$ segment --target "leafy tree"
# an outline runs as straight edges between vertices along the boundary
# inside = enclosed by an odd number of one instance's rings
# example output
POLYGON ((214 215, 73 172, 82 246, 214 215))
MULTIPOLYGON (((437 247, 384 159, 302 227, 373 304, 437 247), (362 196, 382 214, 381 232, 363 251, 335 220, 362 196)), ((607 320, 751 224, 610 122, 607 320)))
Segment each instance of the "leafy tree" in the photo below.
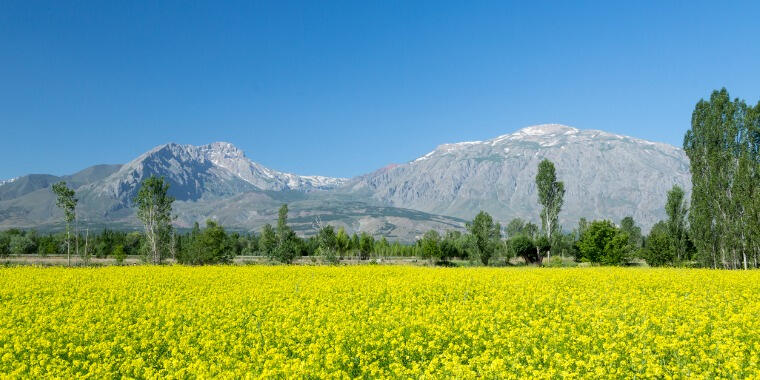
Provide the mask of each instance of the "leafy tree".
POLYGON ((467 224, 467 228, 473 237, 477 254, 484 266, 488 264, 490 259, 494 256, 497 246, 493 240, 500 240, 501 236, 501 229, 499 224, 494 222, 491 216, 484 211, 480 211, 473 220, 473 221, 467 224))
POLYGON ((542 265, 544 257, 543 253, 549 253, 552 247, 551 243, 549 239, 546 235, 542 235, 535 239, 534 242, 536 250, 536 254, 537 264, 542 265))
POLYGON ((524 225, 522 234, 531 238, 534 239, 538 237, 539 230, 538 226, 533 223, 529 222, 524 225))
POLYGON ((118 264, 122 264, 126 258, 126 254, 124 250, 124 246, 120 244, 116 245, 112 253, 112 254, 114 258, 118 264))
POLYGON ((669 228, 666 222, 660 221, 653 226, 646 240, 646 244, 643 250, 643 257, 649 266, 655 266, 672 265, 676 259, 676 256, 674 250, 674 246, 671 242, 671 238, 669 228))
POLYGON ((668 229, 669 239, 676 257, 677 262, 680 262, 686 258, 686 217, 688 209, 686 203, 684 190, 680 187, 676 185, 668 192, 665 209, 668 216, 667 225, 668 229))
POLYGON ((350 238, 343 227, 340 227, 336 235, 336 247, 339 254, 342 259, 349 250, 351 243, 350 238))
MULTIPOLYGON (((539 203, 543 206, 540 215, 543 232, 550 244, 554 244, 554 238, 556 234, 560 229, 558 223, 558 216, 562 206, 565 191, 563 182, 557 180, 554 164, 550 160, 544 159, 538 164, 538 172, 536 176, 536 183, 539 203)), ((547 255, 550 256, 550 250, 547 250, 547 255)))
POLYGON ((267 257, 274 258, 274 254, 277 243, 277 238, 275 232, 273 228, 270 224, 265 224, 262 228, 259 240, 259 248, 262 253, 267 257))
POLYGON ((234 258, 234 252, 231 245, 231 241, 228 236, 224 228, 212 220, 206 221, 206 228, 195 237, 191 243, 191 247, 182 254, 178 255, 177 260, 182 264, 198 265, 215 264, 223 263, 227 264, 232 262, 234 258))
POLYGON ((274 249, 274 257, 279 261, 283 263, 291 263, 297 255, 299 248, 296 233, 287 225, 288 211, 288 206, 283 203, 278 212, 278 221, 276 231, 276 239, 277 243, 274 249))
POLYGON ((39 255, 44 256, 51 254, 55 254, 59 252, 59 248, 61 244, 58 239, 56 235, 49 235, 47 236, 43 236, 39 238, 37 246, 39 255))
POLYGON ((456 257, 464 259, 469 257, 473 257, 477 256, 474 240, 470 234, 463 234, 459 231, 447 231, 444 237, 441 241, 441 255, 447 259, 456 257))
POLYGON ((333 250, 337 250, 338 244, 338 240, 333 226, 327 225, 319 230, 317 238, 319 246, 324 248, 333 250))
POLYGON ((429 259, 437 259, 445 262, 446 258, 443 256, 443 252, 441 248, 441 240, 440 236, 438 232, 434 230, 430 230, 426 232, 420 242, 421 247, 422 251, 422 257, 429 259))
POLYGON ((9 255, 11 250, 10 251, 10 246, 11 236, 10 236, 6 233, 0 233, 0 257, 5 257, 9 255))
POLYGON ((632 247, 636 249, 641 248, 642 244, 643 244, 642 239, 641 229, 638 225, 637 227, 633 218, 634 217, 628 216, 621 220, 620 226, 620 230, 628 234, 629 236, 629 241, 632 247))
POLYGON ((174 198, 168 195, 169 183, 162 178, 151 176, 143 181, 134 201, 138 208, 137 216, 144 225, 144 232, 146 240, 146 244, 145 248, 150 260, 154 264, 159 264, 167 254, 170 242, 167 231, 171 231, 172 211, 172 205, 174 198))
POLYGON ((525 235, 518 235, 509 239, 509 245, 510 249, 515 256, 523 258, 527 264, 536 263, 538 262, 537 250, 532 239, 525 235))
MULTIPOLYGON (((692 177, 692 192, 688 216, 690 236, 696 247, 700 264, 713 267, 747 268, 751 265, 757 268, 760 251, 760 201, 760 104, 752 108, 738 98, 732 101, 725 88, 712 93, 709 100, 699 100, 692 115, 691 126, 684 137, 684 150, 689 158, 692 177)), ((677 242, 677 255, 683 254, 683 243, 677 242)))
POLYGON ((526 223, 523 219, 519 218, 513 218, 508 224, 506 228, 506 233, 507 237, 512 238, 521 235, 525 234, 525 229, 526 223))
POLYGON ((363 260, 369 259, 370 256, 373 251, 374 245, 374 238, 366 232, 362 232, 359 241, 359 249, 361 257, 359 257, 363 260))
POLYGON ((36 245, 32 239, 25 235, 13 235, 10 239, 9 247, 10 253, 16 255, 29 254, 34 253, 36 249, 36 245))
POLYGON ((75 211, 78 201, 75 197, 75 191, 67 187, 66 182, 61 181, 52 186, 52 192, 57 196, 56 206, 62 210, 64 214, 64 219, 66 231, 67 263, 70 266, 71 242, 70 235, 71 223, 76 220, 76 213, 75 211))
POLYGON ((611 241, 606 244, 603 255, 601 257, 601 263, 605 265, 618 265, 625 264, 629 259, 631 248, 629 241, 629 234, 619 231, 617 231, 611 241))
POLYGON ((323 256, 326 261, 330 263, 335 264, 339 262, 339 258, 337 254, 338 250, 338 239, 333 226, 327 225, 319 230, 316 240, 318 245, 317 251, 320 256, 323 256))
POLYGON ((626 262, 630 251, 627 234, 621 232, 615 227, 613 223, 607 220, 592 222, 586 229, 577 244, 579 252, 579 259, 595 263, 600 263, 608 265, 618 265, 626 262))

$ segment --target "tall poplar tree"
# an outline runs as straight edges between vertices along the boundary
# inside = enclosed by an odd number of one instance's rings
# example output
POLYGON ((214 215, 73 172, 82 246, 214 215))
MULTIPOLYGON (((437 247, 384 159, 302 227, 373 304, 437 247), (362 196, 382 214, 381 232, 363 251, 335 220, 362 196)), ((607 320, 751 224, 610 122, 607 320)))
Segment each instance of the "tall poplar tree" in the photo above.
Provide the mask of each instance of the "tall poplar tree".
POLYGON ((76 218, 76 213, 75 211, 78 201, 75 197, 75 191, 67 186, 66 182, 61 181, 52 186, 52 190, 57 197, 56 206, 60 208, 64 213, 64 219, 66 231, 67 263, 70 266, 70 245, 71 241, 70 236, 70 228, 71 224, 76 218))
POLYGON ((709 100, 700 100, 695 107, 692 117, 691 128, 686 134, 684 140, 684 149, 690 160, 692 179, 692 193, 689 220, 691 236, 696 246, 699 260, 703 265, 714 267, 741 268, 756 267, 760 253, 758 234, 759 222, 757 200, 760 195, 760 120, 758 116, 760 104, 755 107, 748 106, 740 99, 731 100, 727 90, 713 91, 709 100))
MULTIPOLYGON (((542 230, 547 239, 552 246, 554 245, 554 239, 559 231, 558 218, 563 202, 565 191, 563 182, 557 180, 554 163, 544 158, 538 165, 538 172, 536 176, 536 182, 539 202, 542 206, 540 217, 542 225, 542 230)), ((547 251, 549 258, 551 251, 547 251)))
POLYGON ((154 264, 159 264, 166 255, 170 242, 172 214, 171 215, 174 198, 168 195, 169 183, 165 181, 163 177, 160 178, 152 176, 143 181, 134 202, 137 206, 137 216, 143 222, 147 246, 146 247, 150 261, 154 264))
POLYGON ((686 202, 684 189, 675 184, 672 189, 667 194, 667 199, 665 209, 668 216, 667 225, 673 252, 675 253, 677 262, 680 262, 686 258, 686 242, 687 238, 686 227, 686 217, 688 209, 686 202))

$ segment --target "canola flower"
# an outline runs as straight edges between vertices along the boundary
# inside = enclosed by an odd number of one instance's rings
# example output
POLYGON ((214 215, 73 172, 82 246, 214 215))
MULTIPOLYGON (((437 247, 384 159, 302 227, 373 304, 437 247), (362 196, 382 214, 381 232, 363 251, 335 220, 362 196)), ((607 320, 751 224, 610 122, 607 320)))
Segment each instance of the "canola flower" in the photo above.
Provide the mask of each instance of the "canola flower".
POLYGON ((141 267, 93 268, 0 268, 0 378, 11 378, 321 378, 760 378, 760 272, 676 269, 577 268, 573 269, 485 268, 428 268, 395 266, 337 267, 141 267))

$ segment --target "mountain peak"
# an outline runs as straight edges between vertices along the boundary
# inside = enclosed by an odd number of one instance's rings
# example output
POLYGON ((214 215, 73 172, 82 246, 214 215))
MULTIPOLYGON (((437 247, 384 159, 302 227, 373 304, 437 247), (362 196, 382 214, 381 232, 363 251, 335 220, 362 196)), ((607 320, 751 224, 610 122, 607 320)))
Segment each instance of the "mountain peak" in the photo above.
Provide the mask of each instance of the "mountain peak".
POLYGON ((215 142, 202 146, 198 146, 199 150, 211 158, 213 156, 219 156, 227 158, 245 158, 245 153, 241 150, 231 143, 227 142, 215 142))
POLYGON ((565 134, 579 132, 579 130, 575 128, 566 125, 558 124, 541 124, 523 128, 516 132, 516 134, 531 135, 544 135, 561 134, 565 134))

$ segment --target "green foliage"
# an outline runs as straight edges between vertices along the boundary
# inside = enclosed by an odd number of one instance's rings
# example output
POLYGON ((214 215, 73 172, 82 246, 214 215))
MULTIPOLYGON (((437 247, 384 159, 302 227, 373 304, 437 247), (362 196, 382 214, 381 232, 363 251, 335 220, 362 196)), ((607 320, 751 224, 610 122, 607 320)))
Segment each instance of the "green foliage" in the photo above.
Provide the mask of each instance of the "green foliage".
POLYGON ((544 253, 548 254, 552 247, 552 245, 549 239, 546 235, 542 235, 534 240, 535 248, 536 246, 537 263, 539 264, 543 263, 544 253))
POLYGON ((608 265, 618 265, 626 263, 629 257, 631 248, 628 239, 628 235, 622 232, 611 222, 606 220, 592 222, 585 230, 577 244, 580 260, 608 265))
POLYGON ((363 260, 369 259, 373 251, 374 245, 374 238, 366 232, 362 232, 359 241, 359 246, 360 258, 363 260))
POLYGON ((35 253, 36 249, 36 244, 32 239, 25 235, 13 235, 10 239, 9 245, 10 253, 15 255, 30 254, 35 253))
POLYGON ((676 185, 667 193, 667 199, 665 209, 668 216, 667 225, 672 249, 675 254, 676 261, 680 262, 685 259, 687 259, 686 254, 687 241, 686 224, 686 217, 688 210, 686 203, 684 190, 676 185))
POLYGON ((643 250, 643 257, 649 266, 658 266, 671 265, 675 262, 676 258, 674 250, 674 246, 671 241, 669 230, 667 223, 660 221, 653 226, 646 240, 646 244, 643 250))
POLYGON ((288 215, 288 206, 283 203, 278 212, 278 221, 275 233, 275 244, 271 252, 271 257, 282 263, 290 263, 298 256, 300 249, 298 239, 294 231, 289 226, 287 223, 288 215))
POLYGON ((487 265, 494 254, 498 246, 494 241, 499 241, 501 237, 501 229, 499 224, 494 222, 491 216, 484 211, 480 211, 473 220, 473 221, 467 224, 468 230, 473 237, 475 248, 475 256, 480 259, 482 265, 487 265))
POLYGON ((336 248, 341 258, 344 257, 350 248, 351 244, 350 238, 343 227, 340 227, 336 235, 336 248))
MULTIPOLYGON (((684 149, 690 161, 690 170, 692 174, 692 192, 688 217, 690 236, 697 250, 697 259, 702 265, 711 267, 744 268, 760 266, 760 187, 760 103, 753 108, 738 98, 732 101, 725 88, 712 93, 709 100, 699 100, 692 115, 691 126, 684 138, 684 149)), ((683 242, 675 242, 677 256, 683 254, 684 246, 683 242)), ((674 226, 670 226, 672 235, 674 226)))
POLYGON ((523 219, 519 218, 513 218, 508 224, 505 231, 508 238, 512 238, 521 235, 525 235, 525 229, 526 223, 523 219))
POLYGON ((114 247, 112 254, 113 258, 115 259, 118 264, 122 264, 126 258, 126 254, 123 245, 119 244, 114 247))
POLYGON ((196 265, 219 264, 226 264, 231 263, 234 258, 233 241, 227 234, 224 228, 211 220, 206 221, 206 228, 199 232, 193 237, 189 248, 180 252, 177 256, 177 261, 182 264, 196 265))
POLYGON ((9 255, 11 251, 10 246, 11 237, 6 233, 0 233, 0 257, 6 257, 9 255))
POLYGON ((275 232, 273 228, 270 224, 265 224, 262 228, 259 240, 259 249, 266 257, 274 258, 274 254, 277 243, 277 238, 275 232))
POLYGON ((634 220, 632 216, 627 216, 621 220, 620 227, 621 231, 628 234, 630 243, 633 248, 637 250, 642 247, 643 241, 640 227, 636 225, 634 220))
POLYGON ((338 249, 338 240, 333 226, 327 225, 319 230, 317 238, 318 242, 318 246, 322 248, 327 249, 334 251, 338 249))
POLYGON ((420 245, 422 253, 421 257, 427 259, 434 259, 442 261, 446 261, 446 257, 443 256, 443 251, 441 247, 441 240, 440 236, 438 232, 434 230, 429 230, 431 231, 426 232, 420 242, 420 245))
POLYGON ((145 240, 144 252, 149 260, 154 264, 159 264, 164 258, 169 256, 172 214, 171 215, 174 198, 168 195, 169 183, 165 181, 163 177, 160 178, 152 176, 143 181, 134 201, 138 209, 137 214, 138 219, 144 224, 145 240))
POLYGON ((445 235, 441 242, 441 255, 445 258, 459 258, 463 259, 470 258, 477 258, 477 248, 473 236, 469 234, 464 234, 458 231, 448 231, 445 235))
POLYGON ((533 239, 525 235, 518 235, 509 239, 509 248, 514 256, 523 258, 527 264, 536 263, 538 262, 538 257, 536 248, 533 239))
POLYGON ((76 218, 76 213, 75 211, 78 200, 74 197, 75 191, 67 187, 66 182, 61 181, 52 186, 52 190, 56 197, 56 206, 64 212, 64 220, 66 231, 66 243, 67 261, 70 266, 70 257, 71 247, 70 230, 71 224, 76 218))
MULTIPOLYGON (((558 222, 558 216, 564 201, 564 197, 565 191, 563 182, 557 180, 554 163, 544 158, 538 165, 538 171, 535 179, 537 190, 539 203, 542 207, 540 215, 542 230, 549 243, 550 247, 554 245, 556 236, 560 229, 558 222)), ((549 254, 551 247, 545 251, 549 254)))

